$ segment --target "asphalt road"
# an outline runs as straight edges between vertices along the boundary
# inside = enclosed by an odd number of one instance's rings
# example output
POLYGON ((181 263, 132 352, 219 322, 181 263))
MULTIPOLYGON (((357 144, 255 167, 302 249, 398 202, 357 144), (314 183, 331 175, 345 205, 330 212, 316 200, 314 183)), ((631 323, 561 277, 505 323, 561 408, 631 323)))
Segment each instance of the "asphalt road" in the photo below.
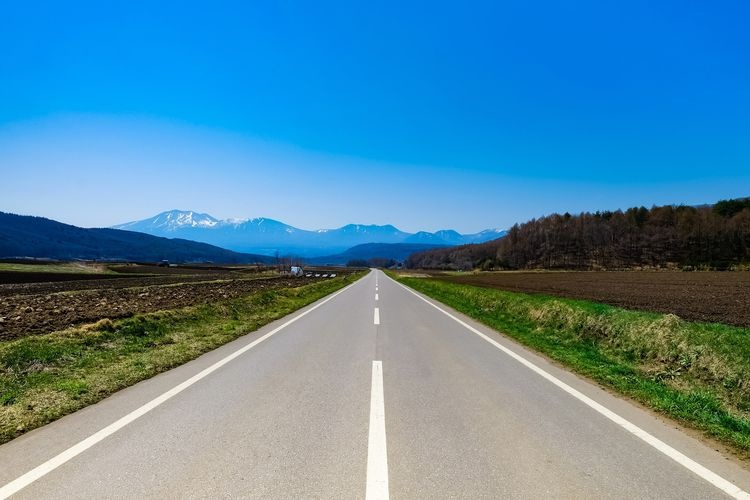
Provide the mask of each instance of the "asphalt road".
POLYGON ((672 425, 545 361, 498 334, 442 306, 437 306, 375 271, 343 291, 185 365, 120 392, 102 402, 0 446, 0 497, 13 493, 18 498, 383 498, 702 498, 742 497, 750 488, 750 472, 672 425))

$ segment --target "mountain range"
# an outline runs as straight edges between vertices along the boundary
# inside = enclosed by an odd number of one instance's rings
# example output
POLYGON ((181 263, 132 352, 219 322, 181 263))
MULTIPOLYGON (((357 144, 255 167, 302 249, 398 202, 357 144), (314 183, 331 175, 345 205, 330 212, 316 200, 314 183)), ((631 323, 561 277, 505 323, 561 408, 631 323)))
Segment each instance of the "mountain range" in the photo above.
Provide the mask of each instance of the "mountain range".
POLYGON ((64 260, 76 259, 122 261, 147 261, 152 262, 166 260, 173 262, 261 263, 272 263, 275 259, 267 256, 238 253, 207 244, 179 239, 171 239, 135 232, 103 228, 99 229, 85 229, 40 217, 24 216, 0 212, 0 258, 40 258, 64 260))
POLYGON ((437 247, 486 242, 504 236, 506 232, 499 229, 489 229, 473 234, 461 234, 453 230, 443 230, 435 232, 420 231, 414 234, 402 231, 392 225, 372 225, 350 224, 334 229, 305 230, 268 218, 236 219, 220 220, 208 214, 191 211, 171 210, 147 219, 116 225, 113 229, 135 231, 162 237, 179 238, 202 242, 236 251, 267 255, 295 255, 305 257, 317 257, 338 254, 354 246, 370 243, 411 244, 437 247))

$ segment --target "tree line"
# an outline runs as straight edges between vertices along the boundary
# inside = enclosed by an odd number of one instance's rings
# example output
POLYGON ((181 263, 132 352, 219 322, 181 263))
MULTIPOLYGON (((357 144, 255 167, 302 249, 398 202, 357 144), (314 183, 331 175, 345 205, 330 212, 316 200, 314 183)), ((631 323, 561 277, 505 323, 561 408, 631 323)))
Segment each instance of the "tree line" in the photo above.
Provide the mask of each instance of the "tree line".
POLYGON ((408 268, 468 270, 473 269, 622 269, 640 267, 708 267, 718 269, 726 269, 738 264, 750 263, 750 198, 718 201, 715 205, 699 206, 673 206, 635 207, 622 211, 607 211, 574 215, 567 213, 546 216, 513 226, 505 237, 485 243, 420 252, 412 255, 405 261, 408 268))

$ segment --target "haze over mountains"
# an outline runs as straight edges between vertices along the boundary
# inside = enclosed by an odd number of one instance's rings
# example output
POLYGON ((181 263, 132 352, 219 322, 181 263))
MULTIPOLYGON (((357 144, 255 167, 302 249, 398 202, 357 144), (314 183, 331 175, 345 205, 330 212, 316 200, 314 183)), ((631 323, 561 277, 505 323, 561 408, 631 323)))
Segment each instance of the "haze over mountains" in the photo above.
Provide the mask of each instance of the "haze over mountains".
POLYGON ((162 237, 187 239, 207 243, 236 251, 272 255, 278 252, 283 255, 291 254, 307 257, 325 256, 340 253, 354 246, 370 243, 427 245, 436 247, 480 243, 496 239, 504 235, 505 231, 498 229, 489 229, 473 234, 461 234, 453 230, 443 230, 435 232, 420 231, 416 233, 407 233, 391 225, 371 225, 351 224, 334 229, 305 230, 268 218, 236 219, 219 220, 208 214, 189 211, 171 210, 147 219, 112 226, 116 229, 140 232, 162 237))
POLYGON ((354 261, 370 261, 374 259, 378 259, 387 261, 392 260, 398 262, 404 262, 411 254, 450 247, 444 245, 438 246, 427 244, 401 243, 367 243, 352 247, 339 254, 316 257, 308 257, 304 260, 310 264, 335 265, 344 265, 354 261))

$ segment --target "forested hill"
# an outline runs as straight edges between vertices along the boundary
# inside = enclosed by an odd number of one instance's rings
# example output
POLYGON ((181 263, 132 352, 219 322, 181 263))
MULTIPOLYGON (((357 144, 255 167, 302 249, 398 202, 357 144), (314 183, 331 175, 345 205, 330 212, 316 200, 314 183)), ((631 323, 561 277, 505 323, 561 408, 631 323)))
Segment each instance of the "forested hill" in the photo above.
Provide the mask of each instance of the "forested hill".
POLYGON ((719 201, 715 204, 698 207, 684 206, 663 206, 630 208, 624 211, 571 214, 555 214, 515 225, 504 238, 481 244, 434 250, 414 254, 406 261, 407 267, 442 269, 504 268, 509 269, 618 269, 645 266, 663 267, 668 265, 687 266, 706 266, 723 269, 742 263, 750 263, 750 198, 719 201))
POLYGON ((199 262, 238 263, 272 262, 273 258, 268 256, 237 253, 207 244, 178 239, 168 239, 135 232, 112 229, 87 229, 69 225, 41 217, 23 216, 0 212, 0 257, 20 257, 45 258, 65 260, 77 259, 142 261, 157 261, 165 259, 175 262, 199 262))

